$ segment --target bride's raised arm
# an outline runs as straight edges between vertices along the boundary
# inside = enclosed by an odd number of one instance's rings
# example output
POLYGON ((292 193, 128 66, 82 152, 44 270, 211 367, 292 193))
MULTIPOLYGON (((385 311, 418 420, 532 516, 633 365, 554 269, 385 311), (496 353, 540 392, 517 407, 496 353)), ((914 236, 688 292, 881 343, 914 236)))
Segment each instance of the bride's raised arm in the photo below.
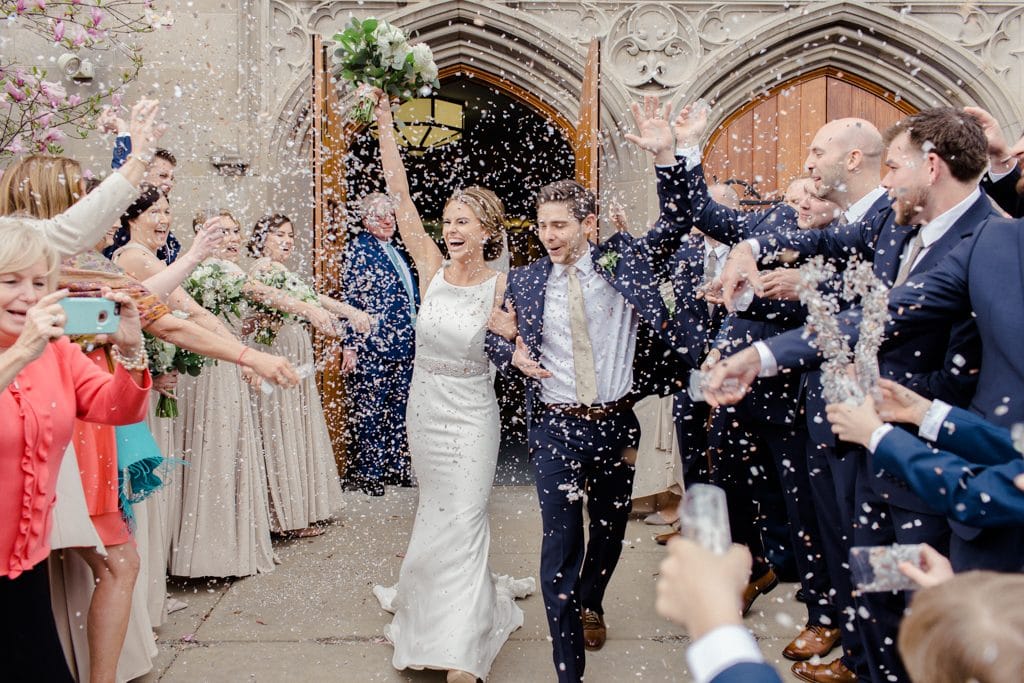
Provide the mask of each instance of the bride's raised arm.
POLYGON ((419 280, 422 295, 440 267, 443 259, 441 251, 426 231, 411 197, 408 180, 395 137, 391 110, 388 96, 381 94, 375 110, 378 125, 381 161, 388 192, 397 202, 395 209, 397 226, 402 239, 420 274, 419 280))

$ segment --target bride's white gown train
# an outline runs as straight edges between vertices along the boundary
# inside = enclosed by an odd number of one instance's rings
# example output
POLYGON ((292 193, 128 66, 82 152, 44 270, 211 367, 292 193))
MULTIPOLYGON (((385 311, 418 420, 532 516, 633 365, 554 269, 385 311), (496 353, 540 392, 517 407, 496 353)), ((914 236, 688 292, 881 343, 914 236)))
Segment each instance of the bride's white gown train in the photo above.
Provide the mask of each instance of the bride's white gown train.
POLYGON ((417 320, 415 368, 409 397, 407 423, 412 464, 419 486, 419 501, 410 542, 395 587, 376 586, 373 591, 384 609, 396 615, 384 634, 394 644, 394 668, 464 670, 484 680, 499 650, 511 633, 523 625, 523 613, 514 601, 536 591, 534 578, 519 579, 491 574, 488 564, 489 542, 488 505, 494 477, 500 434, 499 414, 484 346, 486 324, 494 299, 496 278, 465 288, 445 282, 442 267, 430 283, 417 320))

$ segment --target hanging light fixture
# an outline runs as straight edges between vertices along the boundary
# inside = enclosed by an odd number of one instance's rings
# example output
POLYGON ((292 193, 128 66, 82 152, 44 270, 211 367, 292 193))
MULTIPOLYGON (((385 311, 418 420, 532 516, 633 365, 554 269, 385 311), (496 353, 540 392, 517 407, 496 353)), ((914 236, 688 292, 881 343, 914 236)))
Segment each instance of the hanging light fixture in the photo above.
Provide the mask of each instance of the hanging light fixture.
POLYGON ((462 138, 464 123, 464 107, 462 102, 436 97, 410 99, 402 104, 394 114, 395 127, 398 133, 397 142, 402 146, 406 147, 414 154, 421 155, 428 149, 454 143, 462 138))

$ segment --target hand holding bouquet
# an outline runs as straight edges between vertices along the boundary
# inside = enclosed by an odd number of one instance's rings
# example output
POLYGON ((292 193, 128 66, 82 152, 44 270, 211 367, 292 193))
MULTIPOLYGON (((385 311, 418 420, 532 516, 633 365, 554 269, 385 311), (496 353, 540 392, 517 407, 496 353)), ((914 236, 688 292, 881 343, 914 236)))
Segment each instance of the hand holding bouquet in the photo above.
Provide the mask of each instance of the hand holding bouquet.
POLYGON ((357 123, 368 124, 373 120, 373 112, 376 100, 375 89, 380 89, 390 98, 408 100, 416 95, 427 96, 439 86, 438 70, 429 47, 424 43, 410 45, 403 31, 386 21, 371 18, 361 21, 353 17, 351 24, 342 32, 334 35, 333 39, 337 44, 333 57, 336 77, 359 88, 359 99, 349 115, 357 123))

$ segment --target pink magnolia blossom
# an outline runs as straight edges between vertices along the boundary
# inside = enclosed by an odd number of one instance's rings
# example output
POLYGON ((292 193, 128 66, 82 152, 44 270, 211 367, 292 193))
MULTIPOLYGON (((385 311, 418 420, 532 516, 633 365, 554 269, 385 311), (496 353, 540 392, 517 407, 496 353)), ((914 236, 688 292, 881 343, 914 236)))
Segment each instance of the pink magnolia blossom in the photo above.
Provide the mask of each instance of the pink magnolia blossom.
POLYGON ((52 122, 53 118, 53 112, 46 112, 35 120, 33 124, 39 127, 45 128, 49 127, 52 122))
POLYGON ((27 8, 27 4, 26 0, 16 0, 15 9, 17 14, 21 14, 25 12, 27 8))
POLYGON ((67 97, 67 105, 71 107, 75 107, 82 103, 82 97, 76 94, 72 94, 67 97))
POLYGON ((20 155, 29 151, 25 146, 20 138, 16 138, 10 142, 4 151, 11 153, 13 155, 20 155))
POLYGON ((102 10, 98 7, 93 7, 91 11, 91 17, 92 23, 94 27, 98 27, 104 18, 104 14, 102 10))
POLYGON ((40 93, 48 100, 51 107, 57 107, 64 103, 67 98, 67 92, 63 85, 59 83, 46 81, 40 81, 40 93))
POLYGON ((111 94, 111 106, 115 108, 120 107, 123 101, 123 93, 119 92, 111 94))
POLYGON ((75 34, 73 40, 73 47, 80 47, 86 43, 87 39, 87 35, 84 29, 79 25, 75 25, 75 34))
POLYGON ((14 102, 23 102, 26 98, 25 93, 10 82, 5 82, 5 89, 7 93, 14 102))
POLYGON ((38 142, 43 144, 54 143, 64 140, 64 136, 63 132, 56 128, 47 128, 36 134, 35 138, 38 142))
POLYGON ((41 10, 45 11, 46 7, 46 3, 45 0, 35 0, 35 3, 37 7, 41 10))
POLYGON ((20 68, 15 70, 13 79, 18 87, 22 87, 26 85, 27 80, 26 78, 27 76, 24 70, 20 68))
POLYGON ((60 42, 63 38, 65 34, 65 26, 63 20, 58 20, 53 27, 53 36, 55 42, 60 42))

